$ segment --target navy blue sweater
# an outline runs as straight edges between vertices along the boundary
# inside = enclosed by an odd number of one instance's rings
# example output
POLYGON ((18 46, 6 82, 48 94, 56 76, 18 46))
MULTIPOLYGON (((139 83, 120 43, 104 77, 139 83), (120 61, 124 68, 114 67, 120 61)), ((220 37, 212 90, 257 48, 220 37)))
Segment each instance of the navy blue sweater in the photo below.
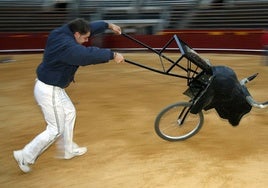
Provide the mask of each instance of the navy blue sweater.
MULTIPOLYGON (((46 46, 42 62, 37 68, 37 76, 39 80, 47 84, 64 88, 68 86, 74 79, 74 76, 79 66, 82 66, 94 64, 105 63, 112 59, 113 59, 113 52, 109 49, 102 49, 95 47, 86 47, 82 45, 77 43, 75 39, 73 34, 67 25, 63 25, 62 27, 57 28, 50 33, 48 37, 46 46)), ((107 23, 102 21, 99 21, 90 23, 91 32, 91 36, 100 33, 104 32, 108 27, 107 23)))

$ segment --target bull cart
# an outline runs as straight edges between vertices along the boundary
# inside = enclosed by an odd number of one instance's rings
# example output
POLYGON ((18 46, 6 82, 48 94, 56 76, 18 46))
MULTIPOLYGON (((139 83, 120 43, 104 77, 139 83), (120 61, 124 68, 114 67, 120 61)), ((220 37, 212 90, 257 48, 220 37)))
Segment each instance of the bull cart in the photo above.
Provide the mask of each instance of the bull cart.
POLYGON ((177 77, 186 80, 187 88, 183 94, 189 97, 189 101, 182 102, 178 102, 169 105, 160 111, 155 120, 154 128, 158 136, 167 141, 181 141, 190 138, 199 132, 203 125, 204 119, 203 110, 207 111, 214 108, 221 118, 226 119, 233 126, 237 126, 243 116, 251 111, 252 107, 265 108, 268 106, 268 101, 261 103, 254 100, 247 88, 246 84, 254 79, 259 74, 256 73, 239 81, 234 71, 230 68, 226 66, 214 66, 207 60, 203 58, 192 48, 176 35, 175 35, 159 50, 155 49, 127 34, 123 33, 122 35, 144 47, 156 54, 159 57, 162 69, 152 67, 126 59, 125 60, 127 63, 165 75, 177 77), (179 51, 179 57, 174 60, 166 55, 166 53, 170 48, 170 46, 177 48, 179 51), (173 69, 180 69, 180 71, 174 73, 173 69), (169 64, 167 66, 163 64, 163 60, 169 64))

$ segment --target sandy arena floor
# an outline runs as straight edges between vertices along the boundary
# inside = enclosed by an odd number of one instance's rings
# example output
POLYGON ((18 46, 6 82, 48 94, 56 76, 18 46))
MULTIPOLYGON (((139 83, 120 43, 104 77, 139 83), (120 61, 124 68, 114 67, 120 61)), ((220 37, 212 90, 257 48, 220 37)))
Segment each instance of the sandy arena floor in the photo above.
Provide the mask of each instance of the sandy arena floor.
MULTIPOLYGON (((5 188, 15 187, 40 188, 44 187, 117 188, 174 188, 180 187, 195 188, 199 187, 214 188, 241 188, 263 188, 268 186, 268 109, 254 109, 241 120, 239 127, 233 127, 226 121, 222 119, 212 110, 204 112, 205 124, 199 133, 190 139, 180 142, 168 142, 158 137, 154 131, 154 120, 160 110, 171 103, 188 100, 182 93, 186 88, 185 80, 159 74, 127 64, 116 64, 112 62, 105 64, 80 68, 76 75, 76 82, 66 89, 75 104, 77 111, 77 120, 75 130, 75 140, 79 145, 88 147, 88 152, 83 156, 68 160, 60 160, 55 158, 56 148, 53 144, 37 161, 32 167, 32 172, 24 175, 19 169, 12 155, 13 150, 20 149, 45 128, 45 124, 42 114, 33 97, 33 88, 35 77, 35 70, 42 58, 42 54, 26 55, 9 55, 14 62, 0 64, 0 136, 1 140, 0 145, 1 150, 0 159, 0 187, 5 188)), ((259 76, 248 86, 253 96, 259 101, 268 100, 268 66, 261 65, 262 57, 257 55, 201 54, 215 65, 226 65, 233 68, 240 79, 257 72, 259 76)), ((125 58, 136 61, 154 63, 152 56, 147 53, 126 53, 125 58)), ((8 56, 1 55, 0 60, 8 56)))

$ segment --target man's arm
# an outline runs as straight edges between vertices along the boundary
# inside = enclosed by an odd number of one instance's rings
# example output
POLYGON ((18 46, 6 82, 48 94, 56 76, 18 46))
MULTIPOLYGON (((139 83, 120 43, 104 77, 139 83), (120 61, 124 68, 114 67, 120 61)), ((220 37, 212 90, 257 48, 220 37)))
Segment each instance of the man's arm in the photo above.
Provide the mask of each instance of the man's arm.
POLYGON ((97 21, 89 23, 89 25, 91 29, 90 35, 93 36, 97 34, 103 33, 107 28, 108 30, 108 25, 109 27, 108 23, 107 23, 103 21, 97 21))
POLYGON ((121 28, 118 26, 114 24, 105 22, 103 21, 94 21, 96 22, 92 22, 89 24, 91 29, 91 36, 93 36, 97 34, 102 33, 107 29, 113 30, 112 31, 116 34, 121 34, 121 28))

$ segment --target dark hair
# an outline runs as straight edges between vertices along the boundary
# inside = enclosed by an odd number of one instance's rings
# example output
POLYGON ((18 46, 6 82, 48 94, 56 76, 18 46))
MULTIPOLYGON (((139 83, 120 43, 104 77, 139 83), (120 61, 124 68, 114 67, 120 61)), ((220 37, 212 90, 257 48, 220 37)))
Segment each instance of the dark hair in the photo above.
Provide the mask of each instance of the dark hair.
POLYGON ((71 21, 67 24, 70 29, 72 32, 73 33, 78 32, 83 35, 84 34, 88 33, 89 31, 90 33, 90 28, 89 24, 85 19, 81 18, 77 18, 71 21))

